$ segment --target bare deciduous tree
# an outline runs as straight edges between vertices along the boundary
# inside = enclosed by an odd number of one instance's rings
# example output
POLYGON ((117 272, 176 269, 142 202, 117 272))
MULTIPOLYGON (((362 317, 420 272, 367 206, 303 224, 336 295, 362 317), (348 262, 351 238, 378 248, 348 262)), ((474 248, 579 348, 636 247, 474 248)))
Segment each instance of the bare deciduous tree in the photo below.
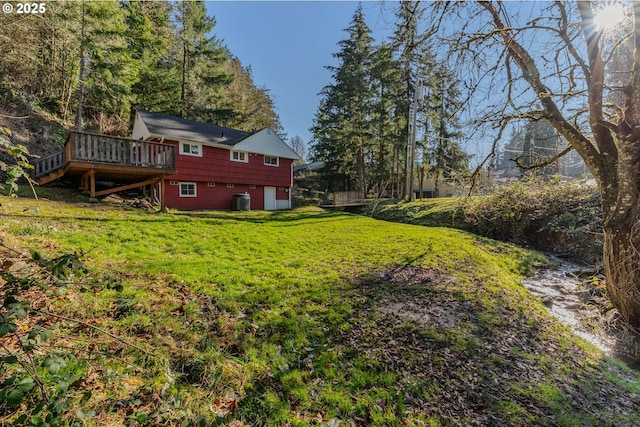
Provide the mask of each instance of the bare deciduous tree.
POLYGON ((625 20, 609 27, 596 25, 598 15, 607 2, 480 2, 435 3, 431 11, 433 22, 437 23, 440 41, 447 41, 449 59, 454 59, 470 91, 469 98, 471 105, 478 99, 478 123, 493 123, 497 135, 493 149, 510 122, 521 119, 546 119, 582 157, 599 185, 603 210, 604 258, 608 296, 627 322, 636 327, 640 326, 640 2, 629 2, 625 20))

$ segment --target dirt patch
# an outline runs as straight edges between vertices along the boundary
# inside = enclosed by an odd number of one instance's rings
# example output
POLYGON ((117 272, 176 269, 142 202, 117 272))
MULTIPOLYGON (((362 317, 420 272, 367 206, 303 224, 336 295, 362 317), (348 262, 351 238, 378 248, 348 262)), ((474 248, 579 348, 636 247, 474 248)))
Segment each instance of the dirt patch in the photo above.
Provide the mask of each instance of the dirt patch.
POLYGON ((469 304, 464 304, 446 293, 436 291, 434 286, 445 286, 452 281, 437 270, 411 266, 403 266, 388 271, 377 273, 378 280, 388 283, 396 288, 393 292, 381 299, 378 308, 379 313, 393 315, 405 320, 419 324, 423 327, 438 326, 454 329, 459 321, 468 318, 470 311, 469 304), (423 292, 430 289, 430 292, 423 292))
POLYGON ((582 420, 617 419, 617 425, 634 425, 629 420, 640 411, 637 397, 620 385, 609 381, 603 372, 620 370, 612 364, 598 370, 582 349, 565 338, 560 340, 553 320, 533 313, 515 311, 506 304, 491 308, 462 292, 463 287, 454 279, 437 270, 412 266, 400 266, 395 268, 376 272, 360 279, 353 300, 358 302, 349 326, 335 338, 347 357, 368 359, 382 370, 397 374, 397 396, 403 396, 406 420, 434 417, 444 425, 505 425, 556 425, 569 414, 581 414, 582 420), (497 311, 488 316, 487 310, 497 311))

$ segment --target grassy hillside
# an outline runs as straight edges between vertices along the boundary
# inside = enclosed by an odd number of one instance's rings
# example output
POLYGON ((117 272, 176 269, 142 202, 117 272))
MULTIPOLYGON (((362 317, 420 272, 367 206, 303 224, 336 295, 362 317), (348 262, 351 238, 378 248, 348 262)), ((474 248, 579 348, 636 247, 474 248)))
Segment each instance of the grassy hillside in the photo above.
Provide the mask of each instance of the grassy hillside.
POLYGON ((602 217, 599 194, 597 188, 577 182, 541 182, 531 181, 526 183, 514 183, 486 196, 426 199, 409 202, 390 200, 368 204, 364 213, 375 218, 390 221, 429 226, 448 226, 462 229, 491 238, 507 241, 549 252, 565 254, 589 263, 602 262, 602 217))
MULTIPOLYGON (((52 329, 52 337, 40 351, 66 356, 67 363, 51 371, 51 361, 37 368, 48 396, 61 396, 59 408, 46 407, 34 415, 40 396, 36 387, 17 408, 0 401, 0 422, 45 418, 69 425, 501 425, 638 425, 640 421, 640 378, 577 340, 547 315, 539 302, 530 297, 519 281, 533 266, 545 262, 538 254, 455 230, 383 222, 359 216, 308 208, 287 212, 227 212, 157 214, 108 205, 0 198, 0 266, 17 266, 17 251, 27 255, 30 247, 45 259, 80 250, 90 273, 75 275, 38 293, 32 289, 19 297, 33 301, 27 319, 52 329)), ((12 333, 1 338, 4 352, 11 348, 12 333)), ((0 373, 5 378, 21 368, 15 363, 0 373)), ((15 332, 28 333, 29 322, 15 332)))

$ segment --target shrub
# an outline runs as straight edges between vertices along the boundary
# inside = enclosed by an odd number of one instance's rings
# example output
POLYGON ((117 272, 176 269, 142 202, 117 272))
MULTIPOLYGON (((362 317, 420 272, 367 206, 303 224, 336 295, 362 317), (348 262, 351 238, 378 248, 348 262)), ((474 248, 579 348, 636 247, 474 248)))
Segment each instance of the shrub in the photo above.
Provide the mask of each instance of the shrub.
POLYGON ((548 183, 529 182, 515 184, 504 188, 494 194, 473 200, 465 209, 465 222, 473 232, 489 237, 532 246, 540 250, 566 254, 592 262, 599 260, 602 252, 602 215, 599 196, 595 187, 576 182, 554 182, 548 183))

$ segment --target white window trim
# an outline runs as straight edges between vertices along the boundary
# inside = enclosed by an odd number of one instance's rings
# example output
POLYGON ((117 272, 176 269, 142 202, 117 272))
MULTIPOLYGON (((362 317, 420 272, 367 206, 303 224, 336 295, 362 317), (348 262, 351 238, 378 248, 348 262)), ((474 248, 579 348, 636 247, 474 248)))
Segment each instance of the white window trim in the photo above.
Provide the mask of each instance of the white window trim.
POLYGON ((195 182, 180 182, 179 185, 179 197, 192 198, 198 197, 197 196, 197 183, 195 182), (183 185, 193 185, 194 190, 194 194, 184 194, 183 191, 183 185))
POLYGON ((179 142, 179 154, 182 155, 198 157, 202 157, 203 156, 202 152, 203 148, 202 144, 186 142, 179 142), (194 146, 198 147, 198 153, 196 154, 189 152, 184 151, 184 146, 185 144, 191 146, 189 147, 194 146))
POLYGON ((278 167, 279 165, 279 158, 278 156, 274 156, 264 155, 263 157, 263 161, 264 165, 275 167, 278 167), (267 158, 275 158, 276 160, 276 164, 268 163, 266 161, 267 158))
POLYGON ((249 153, 244 151, 235 150, 231 150, 230 153, 230 160, 236 162, 248 163, 249 153), (244 160, 238 159, 234 159, 234 153, 244 154, 244 160))

